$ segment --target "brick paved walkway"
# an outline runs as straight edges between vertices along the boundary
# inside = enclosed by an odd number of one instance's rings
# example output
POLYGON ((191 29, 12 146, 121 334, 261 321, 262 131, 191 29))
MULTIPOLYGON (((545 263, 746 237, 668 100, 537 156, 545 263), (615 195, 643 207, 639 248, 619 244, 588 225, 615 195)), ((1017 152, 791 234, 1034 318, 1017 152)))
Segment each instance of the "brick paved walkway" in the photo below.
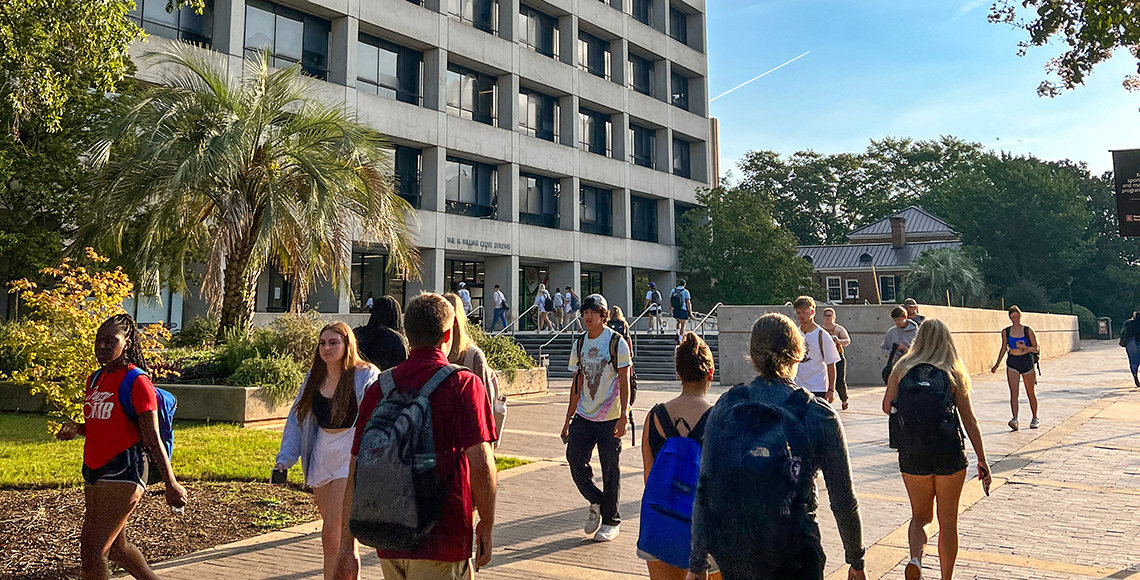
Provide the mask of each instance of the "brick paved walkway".
MULTIPOLYGON (((975 377, 974 399, 988 453, 997 479, 989 497, 985 499, 976 480, 970 480, 962 498, 957 578, 1010 579, 1046 578, 1063 580, 1140 577, 1140 391, 1132 391, 1123 350, 1113 344, 1085 342, 1082 351, 1044 362, 1040 393, 1042 428, 1011 433, 1004 423, 1009 419, 1008 393, 1003 374, 975 377)), ((547 579, 647 577, 645 566, 635 553, 642 482, 640 447, 623 450, 622 534, 616 541, 602 545, 584 540, 580 529, 586 510, 561 459, 565 449, 556 435, 565 409, 566 383, 555 383, 549 396, 512 403, 501 453, 532 459, 536 462, 501 474, 494 562, 477 577, 547 579)), ((882 387, 854 388, 851 410, 843 413, 864 520, 869 578, 902 578, 909 510, 894 451, 886 446, 886 417, 879 411, 882 387)), ((165 579, 303 580, 320 578, 321 557, 317 524, 310 524, 158 564, 158 573, 165 579)), ((830 578, 845 578, 838 534, 826 506, 819 512, 830 578)), ((641 418, 652 404, 672 397, 677 386, 667 383, 648 383, 642 386, 636 408, 641 418)), ((927 577, 937 577, 936 535, 933 531, 924 564, 927 577)), ((381 578, 374 554, 363 558, 363 579, 381 578)), ((1022 398, 1023 426, 1028 424, 1028 405, 1022 398)), ((821 506, 828 505, 821 479, 821 506)))

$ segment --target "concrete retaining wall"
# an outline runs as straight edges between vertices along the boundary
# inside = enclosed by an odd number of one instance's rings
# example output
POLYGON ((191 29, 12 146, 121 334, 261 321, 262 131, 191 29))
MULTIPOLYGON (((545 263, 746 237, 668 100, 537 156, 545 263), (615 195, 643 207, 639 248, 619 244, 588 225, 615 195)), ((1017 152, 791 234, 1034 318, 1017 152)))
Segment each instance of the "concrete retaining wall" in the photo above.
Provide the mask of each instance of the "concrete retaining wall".
MULTIPOLYGON (((879 385, 886 358, 879 348, 885 333, 893 324, 889 314, 895 305, 834 305, 839 322, 852 336, 852 345, 844 349, 847 360, 847 381, 849 385, 879 385)), ((925 317, 942 319, 952 331, 956 346, 971 374, 988 372, 996 359, 1001 345, 1001 330, 1010 324, 1006 311, 922 305, 919 310, 925 317)), ((790 306, 722 306, 719 311, 719 357, 721 383, 727 385, 750 381, 756 374, 747 357, 752 323, 766 312, 780 312, 795 320, 794 311, 790 306)), ((1026 312, 1021 320, 1035 331, 1044 360, 1080 349, 1078 320, 1075 316, 1026 312)), ((821 322, 823 305, 817 307, 817 323, 821 322)))

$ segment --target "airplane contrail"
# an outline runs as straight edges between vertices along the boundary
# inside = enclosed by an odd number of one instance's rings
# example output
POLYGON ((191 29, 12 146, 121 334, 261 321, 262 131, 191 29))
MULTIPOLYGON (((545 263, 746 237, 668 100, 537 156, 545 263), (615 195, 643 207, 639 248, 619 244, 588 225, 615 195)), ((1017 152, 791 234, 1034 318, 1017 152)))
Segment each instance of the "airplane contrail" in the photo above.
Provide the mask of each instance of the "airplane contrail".
POLYGON ((716 100, 765 76, 809 54, 810 50, 792 59, 757 76, 709 100, 711 102, 716 100))

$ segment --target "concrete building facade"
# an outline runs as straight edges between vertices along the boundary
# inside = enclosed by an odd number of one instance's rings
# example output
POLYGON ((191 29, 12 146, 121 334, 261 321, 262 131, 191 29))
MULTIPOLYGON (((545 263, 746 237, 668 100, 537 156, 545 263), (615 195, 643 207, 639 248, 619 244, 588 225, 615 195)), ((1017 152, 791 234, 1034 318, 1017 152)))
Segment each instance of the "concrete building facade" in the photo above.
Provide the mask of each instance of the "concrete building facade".
MULTIPOLYGON (((419 290, 446 291, 465 281, 476 307, 500 284, 516 315, 533 303, 536 287, 573 287, 582 295, 598 290, 627 311, 639 312, 644 291, 634 279, 672 288, 677 272, 676 221, 696 204, 695 193, 712 181, 704 0, 214 0, 200 17, 187 11, 165 14, 166 0, 139 0, 133 16, 151 35, 203 42, 238 65, 243 56, 266 49, 277 67, 299 62, 307 73, 322 80, 322 99, 342 103, 392 141, 401 195, 418 210, 416 240, 423 262, 422 281, 400 280, 386 274, 386 249, 360 242, 353 248, 351 294, 320 284, 306 302, 322 312, 344 314, 363 311, 368 297, 390 294, 403 301, 419 290)), ((258 284, 256 312, 287 311, 290 293, 288 274, 269 269, 258 284)))

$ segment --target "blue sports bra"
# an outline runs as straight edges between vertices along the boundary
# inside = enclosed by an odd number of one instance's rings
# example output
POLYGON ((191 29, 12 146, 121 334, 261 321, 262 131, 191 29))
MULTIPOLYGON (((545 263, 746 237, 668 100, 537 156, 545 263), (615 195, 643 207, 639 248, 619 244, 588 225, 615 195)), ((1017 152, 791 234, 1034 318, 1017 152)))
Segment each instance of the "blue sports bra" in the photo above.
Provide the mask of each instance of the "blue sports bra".
POLYGON ((1017 348, 1021 348, 1016 344, 1019 342, 1023 342, 1022 347, 1031 346, 1029 335, 1029 327, 1023 326, 1025 336, 1017 337, 1012 336, 1011 331, 1012 327, 1007 328, 1006 332, 1008 347, 1011 350, 1017 348))

